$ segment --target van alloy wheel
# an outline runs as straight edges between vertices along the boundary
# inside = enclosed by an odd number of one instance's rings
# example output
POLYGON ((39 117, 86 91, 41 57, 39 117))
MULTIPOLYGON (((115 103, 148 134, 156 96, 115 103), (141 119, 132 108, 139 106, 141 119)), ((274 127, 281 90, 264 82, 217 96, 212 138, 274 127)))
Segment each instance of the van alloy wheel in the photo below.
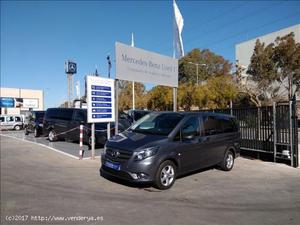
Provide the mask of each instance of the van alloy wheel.
POLYGON ((231 168, 233 165, 234 159, 232 154, 228 154, 226 160, 226 166, 227 168, 231 168))
POLYGON ((219 165, 221 169, 225 171, 229 171, 233 168, 234 164, 234 153, 230 150, 228 150, 225 154, 223 160, 219 165))
POLYGON ((19 125, 17 125, 13 128, 17 131, 19 131, 21 129, 19 125))
POLYGON ((163 190, 171 188, 175 181, 176 177, 176 167, 174 163, 172 161, 168 160, 166 161, 164 161, 159 167, 156 174, 155 185, 157 188, 163 190))
POLYGON ((173 182, 175 173, 174 172, 174 168, 170 165, 168 165, 164 167, 161 172, 161 181, 162 185, 167 186, 168 186, 173 182))
POLYGON ((56 134, 54 130, 51 130, 48 135, 48 138, 50 142, 56 141, 57 139, 56 134))
POLYGON ((39 136, 38 129, 39 128, 35 128, 34 131, 34 137, 38 137, 39 136))

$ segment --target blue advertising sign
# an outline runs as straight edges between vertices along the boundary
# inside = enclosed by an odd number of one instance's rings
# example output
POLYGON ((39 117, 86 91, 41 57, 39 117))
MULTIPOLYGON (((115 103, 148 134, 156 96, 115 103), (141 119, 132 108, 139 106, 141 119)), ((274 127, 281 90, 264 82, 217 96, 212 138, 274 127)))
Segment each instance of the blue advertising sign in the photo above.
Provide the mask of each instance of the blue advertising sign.
POLYGON ((94 113, 109 113, 107 112, 111 113, 112 111, 112 109, 110 108, 93 108, 92 111, 94 113))
POLYGON ((14 101, 15 103, 14 98, 12 98, 0 97, 0 107, 3 108, 14 108, 15 106, 14 101))
POLYGON ((93 90, 98 90, 111 91, 111 87, 103 86, 92 85, 91 88, 93 90))
POLYGON ((112 79, 103 78, 95 76, 87 76, 87 103, 88 121, 89 123, 108 122, 115 122, 115 97, 114 80, 112 79))
POLYGON ((101 118, 99 119, 108 118, 112 118, 112 114, 92 114, 92 118, 101 118))
POLYGON ((95 96, 111 96, 111 93, 109 92, 104 92, 96 91, 92 91, 92 95, 95 96))
POLYGON ((111 102, 111 98, 96 97, 92 97, 92 101, 97 102, 111 102))
POLYGON ((112 107, 112 104, 110 103, 92 103, 92 107, 112 107))

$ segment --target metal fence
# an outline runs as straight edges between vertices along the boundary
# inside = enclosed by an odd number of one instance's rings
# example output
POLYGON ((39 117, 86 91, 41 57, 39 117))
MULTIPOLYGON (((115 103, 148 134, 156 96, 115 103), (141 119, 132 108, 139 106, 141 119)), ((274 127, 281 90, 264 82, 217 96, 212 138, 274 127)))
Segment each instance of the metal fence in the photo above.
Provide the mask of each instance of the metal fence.
POLYGON ((212 111, 218 113, 230 114, 235 116, 239 123, 241 135, 241 150, 272 154, 274 162, 281 160, 286 160, 294 167, 298 167, 298 134, 296 110, 296 101, 286 102, 274 103, 273 106, 262 107, 240 108, 217 109, 213 110, 202 110, 205 111, 212 111))

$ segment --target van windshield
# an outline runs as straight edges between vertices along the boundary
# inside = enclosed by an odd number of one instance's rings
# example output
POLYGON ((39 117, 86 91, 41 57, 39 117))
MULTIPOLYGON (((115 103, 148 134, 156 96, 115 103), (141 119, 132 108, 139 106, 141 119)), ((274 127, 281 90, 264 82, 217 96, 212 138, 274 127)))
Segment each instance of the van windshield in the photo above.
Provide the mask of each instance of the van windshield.
POLYGON ((183 117, 183 115, 174 113, 165 113, 161 114, 157 113, 150 113, 135 123, 130 129, 133 132, 143 133, 147 134, 160 135, 166 136, 173 130, 183 117))

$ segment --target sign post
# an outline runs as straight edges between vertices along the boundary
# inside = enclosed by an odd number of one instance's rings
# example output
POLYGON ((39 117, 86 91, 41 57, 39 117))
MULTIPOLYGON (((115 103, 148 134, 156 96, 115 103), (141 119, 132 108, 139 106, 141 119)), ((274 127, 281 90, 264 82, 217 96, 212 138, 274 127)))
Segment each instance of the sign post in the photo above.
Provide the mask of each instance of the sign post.
POLYGON ((111 137, 110 136, 110 122, 115 122, 115 81, 112 79, 105 78, 93 76, 87 76, 87 111, 88 123, 92 123, 91 141, 92 153, 92 159, 95 155, 95 123, 108 123, 107 130, 107 138, 111 137))
POLYGON ((115 135, 119 134, 118 133, 119 116, 118 101, 119 84, 119 83, 117 79, 115 81, 115 135))
POLYGON ((95 159, 95 123, 92 123, 91 128, 91 150, 92 154, 91 155, 91 159, 95 159))

